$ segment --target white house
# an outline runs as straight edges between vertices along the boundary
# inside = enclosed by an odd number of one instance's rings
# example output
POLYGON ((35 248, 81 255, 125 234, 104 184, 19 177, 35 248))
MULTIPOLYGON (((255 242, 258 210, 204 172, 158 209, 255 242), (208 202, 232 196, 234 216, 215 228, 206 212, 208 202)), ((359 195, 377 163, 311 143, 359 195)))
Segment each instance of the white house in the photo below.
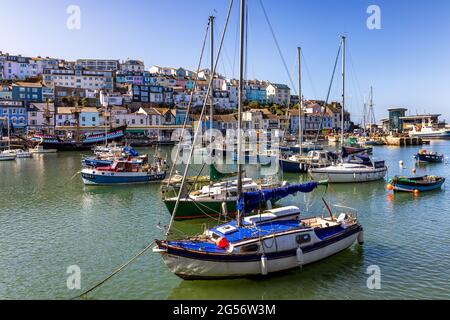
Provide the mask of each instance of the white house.
POLYGON ((267 96, 267 100, 271 103, 277 104, 283 106, 288 106, 290 103, 290 89, 287 85, 281 84, 275 84, 271 83, 267 86, 266 90, 267 96))
POLYGON ((27 124, 28 130, 32 130, 39 131, 48 126, 54 126, 55 122, 54 114, 55 110, 55 107, 53 103, 30 103, 30 104, 27 110, 27 124))

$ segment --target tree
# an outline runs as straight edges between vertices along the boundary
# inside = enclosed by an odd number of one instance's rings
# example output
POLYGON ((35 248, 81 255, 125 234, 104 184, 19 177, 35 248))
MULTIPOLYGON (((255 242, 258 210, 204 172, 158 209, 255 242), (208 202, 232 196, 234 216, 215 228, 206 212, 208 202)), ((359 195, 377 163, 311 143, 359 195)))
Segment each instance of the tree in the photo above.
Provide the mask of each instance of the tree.
POLYGON ((260 109, 261 106, 260 106, 259 102, 255 101, 251 101, 250 103, 249 101, 248 107, 251 109, 260 109))

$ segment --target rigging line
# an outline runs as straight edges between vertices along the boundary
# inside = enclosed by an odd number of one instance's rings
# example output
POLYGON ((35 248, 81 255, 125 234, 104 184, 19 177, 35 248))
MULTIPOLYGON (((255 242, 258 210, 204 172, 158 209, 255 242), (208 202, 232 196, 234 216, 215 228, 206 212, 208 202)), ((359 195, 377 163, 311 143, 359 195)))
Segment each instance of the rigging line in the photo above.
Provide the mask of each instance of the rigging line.
POLYGON ((334 66, 328 91, 324 107, 321 117, 321 119, 318 130, 317 129, 316 140, 316 144, 318 141, 319 135, 321 128, 323 124, 323 118, 325 114, 327 106, 329 99, 330 93, 332 88, 333 82, 335 75, 337 66, 339 59, 339 57, 342 47, 341 43, 339 46, 338 52, 336 57, 334 66))
MULTIPOLYGON (((238 47, 238 44, 239 28, 236 28, 236 30, 234 44, 235 45, 233 61, 233 67, 232 69, 233 73, 232 77, 235 78, 236 76, 235 68, 236 64, 237 54, 239 45, 238 47)), ((240 16, 236 15, 237 19, 237 21, 235 25, 238 25, 239 23, 239 17, 240 16)))
MULTIPOLYGON (((228 75, 228 67, 225 66, 225 59, 223 59, 221 60, 222 64, 222 67, 225 78, 229 78, 228 75)), ((229 57, 228 53, 226 49, 226 47, 223 48, 224 52, 224 55, 228 63, 230 68, 232 67, 231 61, 229 57)), ((218 40, 220 38, 220 34, 218 32, 216 28, 215 31, 215 36, 218 40)), ((219 26, 216 22, 216 26, 218 27, 219 26)), ((222 91, 222 88, 221 89, 222 91)))
MULTIPOLYGON (((185 168, 182 181, 181 186, 174 209, 172 213, 170 222, 169 227, 166 233, 166 237, 170 233, 170 229, 173 223, 179 203, 182 191, 184 188, 186 182, 186 178, 189 168, 189 164, 192 158, 194 152, 194 148, 191 148, 188 163, 185 168)), ((227 15, 225 24, 223 30, 221 39, 213 69, 212 74, 215 74, 222 49, 224 39, 225 35, 227 29, 232 8, 234 0, 230 0, 230 3, 227 15)), ((202 127, 201 123, 203 118, 205 117, 205 111, 207 103, 207 99, 205 99, 203 105, 201 113, 199 118, 200 120, 200 125, 198 125, 195 133, 194 138, 193 144, 195 144, 198 138, 200 130, 202 127)), ((209 96, 212 88, 213 81, 213 77, 210 78, 207 91, 205 96, 209 96)))
POLYGON ((72 298, 71 300, 77 299, 96 289, 97 288, 113 277, 121 271, 138 258, 148 250, 156 242, 154 241, 150 243, 142 250, 124 264, 117 269, 107 277, 89 289, 77 296, 72 298))
MULTIPOLYGON (((194 93, 196 91, 198 80, 198 74, 200 71, 201 66, 208 36, 208 32, 210 27, 210 22, 208 22, 203 43, 200 57, 198 65, 195 79, 190 98, 186 112, 182 130, 180 140, 177 148, 177 152, 170 171, 169 178, 167 183, 167 187, 169 187, 179 156, 181 149, 182 143, 184 140, 184 135, 186 131, 188 120, 190 116, 190 112, 192 105, 194 93)), ((193 149, 193 143, 192 146, 193 149)))
POLYGON ((303 52, 303 50, 301 50, 301 55, 303 59, 303 64, 306 70, 307 75, 310 82, 313 93, 315 97, 318 97, 316 88, 307 62, 305 56, 303 52))
POLYGON ((275 43, 279 54, 286 72, 290 82, 291 86, 294 91, 295 95, 297 95, 296 89, 290 73, 283 55, 277 39, 274 31, 266 11, 264 6, 262 0, 259 0, 259 2, 263 11, 265 18, 266 22, 267 22, 272 35, 273 39, 275 43))
POLYGON ((353 60, 350 49, 349 51, 348 49, 348 44, 346 50, 348 53, 349 58, 351 67, 352 71, 353 69, 354 77, 356 81, 358 92, 360 94, 360 98, 364 97, 363 96, 363 95, 360 85, 359 79, 358 79, 356 70, 355 65, 356 65, 353 61, 353 60))

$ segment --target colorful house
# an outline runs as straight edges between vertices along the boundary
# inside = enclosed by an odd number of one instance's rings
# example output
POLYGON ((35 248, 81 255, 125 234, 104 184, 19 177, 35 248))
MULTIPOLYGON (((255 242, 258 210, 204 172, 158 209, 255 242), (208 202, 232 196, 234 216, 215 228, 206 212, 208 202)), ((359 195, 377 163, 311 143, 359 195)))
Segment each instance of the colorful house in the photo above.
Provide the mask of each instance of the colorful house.
POLYGON ((43 102, 43 87, 42 83, 21 82, 17 82, 12 84, 12 99, 17 100, 24 101, 27 106, 31 102, 43 102))

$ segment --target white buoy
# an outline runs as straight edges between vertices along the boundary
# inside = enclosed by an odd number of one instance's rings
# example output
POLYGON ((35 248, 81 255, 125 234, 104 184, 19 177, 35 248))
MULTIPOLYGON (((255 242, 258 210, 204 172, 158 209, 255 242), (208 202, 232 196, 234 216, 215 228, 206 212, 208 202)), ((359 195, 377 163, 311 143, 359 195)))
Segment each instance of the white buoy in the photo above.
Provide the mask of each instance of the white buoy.
POLYGON ((300 246, 299 246, 296 251, 297 262, 300 267, 302 267, 304 263, 304 257, 303 252, 300 246))
POLYGON ((404 164, 403 160, 400 160, 399 162, 399 166, 402 167, 404 166, 404 164))
POLYGON ((362 229, 359 233, 357 238, 358 244, 362 245, 364 242, 364 232, 362 229))
POLYGON ((268 273, 267 266, 268 268, 267 263, 267 257, 264 255, 262 255, 261 258, 261 274, 263 275, 267 275, 268 273))
POLYGON ((227 205, 225 201, 221 203, 222 215, 226 217, 228 216, 228 214, 227 205))

